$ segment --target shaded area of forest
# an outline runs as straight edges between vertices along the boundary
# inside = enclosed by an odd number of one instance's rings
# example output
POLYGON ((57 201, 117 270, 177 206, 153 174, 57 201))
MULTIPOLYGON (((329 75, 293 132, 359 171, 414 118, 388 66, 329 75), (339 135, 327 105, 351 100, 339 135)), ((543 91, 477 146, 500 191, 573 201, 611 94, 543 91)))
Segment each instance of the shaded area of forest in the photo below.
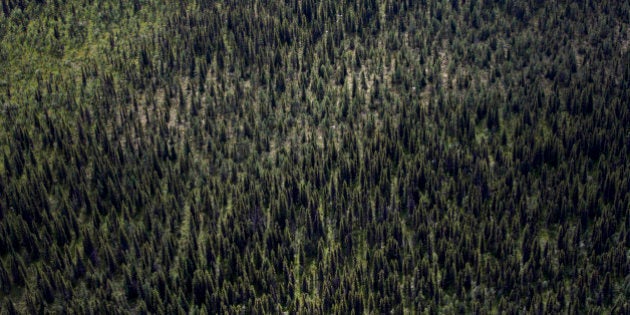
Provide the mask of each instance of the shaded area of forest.
POLYGON ((0 304, 2 313, 68 312, 73 313, 338 313, 584 313, 630 313, 630 65, 629 40, 630 4, 619 1, 575 1, 571 4, 540 1, 355 1, 179 1, 3 0, 0 21, 0 304))

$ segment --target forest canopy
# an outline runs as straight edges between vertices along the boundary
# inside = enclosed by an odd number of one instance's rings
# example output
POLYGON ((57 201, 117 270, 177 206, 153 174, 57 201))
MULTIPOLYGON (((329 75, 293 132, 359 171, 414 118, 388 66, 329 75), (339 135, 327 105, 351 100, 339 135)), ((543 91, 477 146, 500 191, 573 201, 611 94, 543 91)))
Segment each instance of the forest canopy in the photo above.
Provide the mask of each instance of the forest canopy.
POLYGON ((0 0, 0 313, 169 313, 298 313, 303 314, 400 313, 630 313, 630 3, 626 1, 446 0, 382 0, 186 1, 0 0))

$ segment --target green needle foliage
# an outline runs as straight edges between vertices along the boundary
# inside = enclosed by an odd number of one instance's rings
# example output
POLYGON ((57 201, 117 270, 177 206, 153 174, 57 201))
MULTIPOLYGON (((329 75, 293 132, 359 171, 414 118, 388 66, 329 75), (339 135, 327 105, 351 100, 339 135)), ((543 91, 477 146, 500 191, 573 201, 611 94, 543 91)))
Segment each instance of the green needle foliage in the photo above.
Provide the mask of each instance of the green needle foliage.
POLYGON ((302 314, 453 313, 630 313, 630 3, 626 1, 429 0, 172 1, 0 0, 0 313, 160 313, 297 313, 302 314))

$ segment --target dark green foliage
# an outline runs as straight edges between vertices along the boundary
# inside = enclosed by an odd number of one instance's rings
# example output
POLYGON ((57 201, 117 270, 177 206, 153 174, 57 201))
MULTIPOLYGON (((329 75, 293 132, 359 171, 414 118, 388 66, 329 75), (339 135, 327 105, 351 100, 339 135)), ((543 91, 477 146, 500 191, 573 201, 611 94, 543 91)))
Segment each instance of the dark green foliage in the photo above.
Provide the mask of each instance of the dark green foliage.
POLYGON ((623 1, 578 1, 570 4, 540 1, 130 1, 3 1, 0 22, 0 179, 0 303, 2 313, 303 313, 629 313, 630 295, 630 121, 629 4, 623 1))

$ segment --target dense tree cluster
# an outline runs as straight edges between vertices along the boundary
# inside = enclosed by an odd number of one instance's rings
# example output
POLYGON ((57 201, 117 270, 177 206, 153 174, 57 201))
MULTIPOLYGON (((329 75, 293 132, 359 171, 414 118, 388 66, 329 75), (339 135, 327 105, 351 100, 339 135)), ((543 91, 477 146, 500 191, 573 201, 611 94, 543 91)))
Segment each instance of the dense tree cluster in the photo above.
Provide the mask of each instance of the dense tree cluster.
POLYGON ((401 1, 389 0, 183 1, 1 0, 0 27, 0 310, 4 313, 282 313, 630 313, 630 3, 623 1, 563 1, 487 0, 401 1))

